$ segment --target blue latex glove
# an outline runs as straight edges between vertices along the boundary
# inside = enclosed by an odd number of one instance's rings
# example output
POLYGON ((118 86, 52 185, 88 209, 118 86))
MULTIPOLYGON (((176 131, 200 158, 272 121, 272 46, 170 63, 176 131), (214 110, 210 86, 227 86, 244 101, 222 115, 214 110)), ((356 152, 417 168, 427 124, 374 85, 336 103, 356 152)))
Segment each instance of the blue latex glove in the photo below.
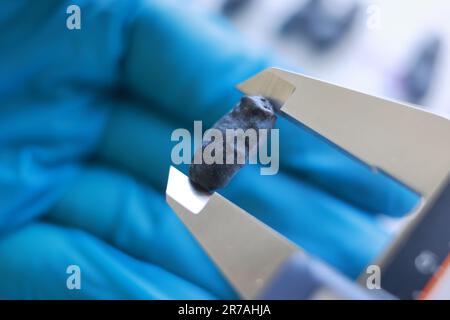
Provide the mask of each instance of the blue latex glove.
MULTIPOLYGON (((0 3, 0 30, 9 30, 0 36, 0 100, 0 298, 235 298, 235 294, 203 251, 165 203, 164 192, 170 161, 170 133, 177 127, 191 128, 194 120, 203 120, 206 128, 237 102, 239 94, 234 88, 236 84, 272 64, 261 57, 269 54, 249 47, 222 21, 191 8, 185 1, 120 1, 116 0, 76 1, 82 9, 82 30, 68 31, 65 26, 66 8, 71 2, 57 0, 35 1, 10 0, 0 3), (82 290, 68 290, 66 268, 70 265, 81 266, 82 290)), ((376 214, 402 215, 416 202, 415 196, 381 176, 376 176, 306 131, 280 118, 281 170, 276 176, 260 176, 257 166, 243 168, 223 194, 312 253, 349 275, 355 276, 385 245, 390 235, 377 223, 376 214)))

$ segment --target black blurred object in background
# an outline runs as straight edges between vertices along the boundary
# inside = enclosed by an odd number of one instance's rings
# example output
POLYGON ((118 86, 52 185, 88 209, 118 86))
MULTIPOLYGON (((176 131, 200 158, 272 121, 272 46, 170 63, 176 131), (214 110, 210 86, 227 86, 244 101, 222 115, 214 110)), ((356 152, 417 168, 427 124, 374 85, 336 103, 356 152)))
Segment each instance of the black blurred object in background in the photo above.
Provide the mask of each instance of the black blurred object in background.
POLYGON ((340 7, 336 11, 336 5, 333 1, 321 0, 309 0, 299 11, 289 18, 287 22, 282 26, 281 32, 286 35, 302 35, 306 39, 317 49, 321 51, 328 49, 339 41, 350 29, 356 17, 359 7, 357 3, 353 3, 343 11, 340 7))
POLYGON ((407 101, 417 104, 421 103, 429 90, 435 73, 439 55, 442 47, 442 40, 436 35, 431 35, 421 44, 416 52, 412 62, 406 73, 403 84, 407 101))
POLYGON ((222 8, 222 13, 227 16, 231 16, 235 14, 249 4, 252 0, 226 0, 223 5, 222 8))

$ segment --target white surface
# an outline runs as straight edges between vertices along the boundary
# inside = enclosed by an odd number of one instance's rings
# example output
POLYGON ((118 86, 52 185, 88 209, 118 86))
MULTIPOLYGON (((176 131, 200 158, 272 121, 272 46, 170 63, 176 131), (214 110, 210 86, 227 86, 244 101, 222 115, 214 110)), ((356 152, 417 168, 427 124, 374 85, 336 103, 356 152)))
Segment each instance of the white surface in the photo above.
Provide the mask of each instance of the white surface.
MULTIPOLYGON (((367 93, 401 100, 402 96, 395 89, 397 80, 402 74, 412 58, 411 54, 430 32, 438 33, 444 41, 439 67, 430 92, 423 103, 428 109, 450 119, 450 62, 447 43, 450 43, 450 2, 445 0, 414 1, 402 0, 380 0, 376 1, 364 0, 355 0, 361 4, 360 14, 350 34, 337 46, 325 54, 318 54, 301 40, 297 42, 279 37, 278 30, 287 17, 293 14, 307 0, 253 0, 250 5, 233 18, 235 25, 252 41, 274 48, 285 60, 287 65, 291 65, 290 61, 312 76, 367 93)), ((195 0, 214 10, 218 10, 223 0, 195 0)), ((338 11, 339 4, 351 2, 353 0, 330 0, 338 11)))

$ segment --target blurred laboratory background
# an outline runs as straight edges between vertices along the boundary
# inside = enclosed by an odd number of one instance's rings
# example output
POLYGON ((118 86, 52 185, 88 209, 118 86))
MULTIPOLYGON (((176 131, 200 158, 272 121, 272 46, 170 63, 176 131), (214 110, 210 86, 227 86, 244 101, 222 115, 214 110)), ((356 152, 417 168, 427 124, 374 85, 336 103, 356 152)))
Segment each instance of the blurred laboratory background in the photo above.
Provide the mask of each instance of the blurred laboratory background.
POLYGON ((195 0, 207 10, 219 11, 246 36, 258 45, 273 50, 276 55, 282 57, 284 65, 293 67, 311 76, 375 95, 411 103, 450 119, 450 64, 447 44, 450 42, 450 2, 442 0, 421 1, 391 0, 256 0, 195 0))

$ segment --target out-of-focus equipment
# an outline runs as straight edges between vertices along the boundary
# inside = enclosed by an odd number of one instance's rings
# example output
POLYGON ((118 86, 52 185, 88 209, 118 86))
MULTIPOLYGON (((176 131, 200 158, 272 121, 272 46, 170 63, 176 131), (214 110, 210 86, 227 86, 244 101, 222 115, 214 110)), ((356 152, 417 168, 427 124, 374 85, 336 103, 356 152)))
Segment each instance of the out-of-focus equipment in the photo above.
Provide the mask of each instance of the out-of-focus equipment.
POLYGON ((422 102, 429 90, 434 76, 442 47, 442 40, 437 36, 430 36, 420 46, 415 54, 414 59, 409 67, 403 80, 403 87, 407 101, 412 103, 419 104, 422 102))
POLYGON ((243 9, 245 7, 253 0, 226 0, 223 4, 221 11, 227 16, 232 16, 243 9))
POLYGON ((312 46, 320 51, 328 49, 337 43, 351 28, 359 10, 357 3, 352 2, 340 7, 336 5, 333 1, 321 0, 309 0, 299 11, 290 17, 282 27, 281 32, 286 35, 293 35, 302 37, 308 41, 312 46))

